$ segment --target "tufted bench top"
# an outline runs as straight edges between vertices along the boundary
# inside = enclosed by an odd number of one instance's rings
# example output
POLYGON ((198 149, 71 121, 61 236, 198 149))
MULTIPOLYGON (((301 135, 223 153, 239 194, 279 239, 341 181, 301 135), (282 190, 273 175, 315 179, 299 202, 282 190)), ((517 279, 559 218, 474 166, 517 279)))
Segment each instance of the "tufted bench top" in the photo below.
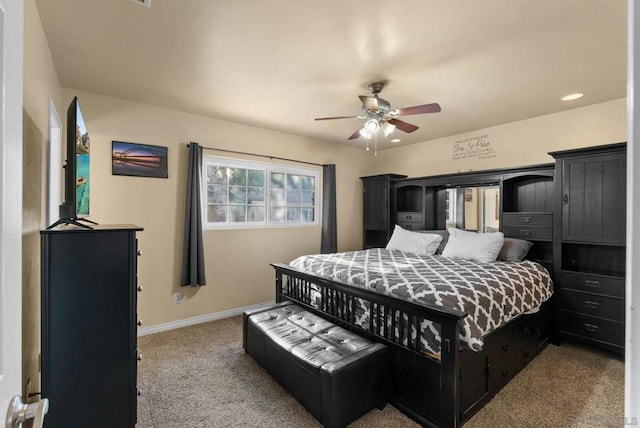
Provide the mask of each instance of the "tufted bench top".
POLYGON ((291 305, 277 307, 254 315, 249 318, 249 322, 256 328, 280 346, 300 360, 304 361, 315 368, 327 371, 332 371, 336 364, 329 364, 343 359, 371 345, 381 346, 357 335, 295 305, 291 305))

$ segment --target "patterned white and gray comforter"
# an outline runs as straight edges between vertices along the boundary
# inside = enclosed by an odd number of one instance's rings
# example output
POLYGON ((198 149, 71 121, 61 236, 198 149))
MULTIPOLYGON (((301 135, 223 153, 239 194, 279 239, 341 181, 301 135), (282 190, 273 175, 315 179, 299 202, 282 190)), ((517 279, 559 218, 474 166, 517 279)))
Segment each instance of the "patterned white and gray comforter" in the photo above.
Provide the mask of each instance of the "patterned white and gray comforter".
MULTIPOLYGON (((368 250, 328 254, 301 256, 289 264, 299 270, 349 285, 387 292, 431 305, 464 311, 469 314, 461 322, 460 338, 463 344, 475 351, 482 350, 483 336, 505 324, 521 314, 536 312, 544 301, 549 299, 553 292, 552 281, 546 269, 537 263, 529 261, 481 263, 458 258, 448 258, 437 255, 425 256, 378 248, 368 250)), ((439 326, 426 320, 421 326, 421 344, 423 351, 439 355, 440 351, 439 326)), ((355 321, 365 329, 369 320, 368 304, 360 299, 355 321)))

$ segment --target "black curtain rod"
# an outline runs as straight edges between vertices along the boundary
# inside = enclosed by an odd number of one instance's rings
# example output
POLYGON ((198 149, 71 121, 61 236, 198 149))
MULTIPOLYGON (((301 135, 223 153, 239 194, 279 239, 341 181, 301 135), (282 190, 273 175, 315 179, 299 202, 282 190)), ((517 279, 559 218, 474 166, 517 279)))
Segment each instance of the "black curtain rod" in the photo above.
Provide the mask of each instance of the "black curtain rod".
MULTIPOLYGON (((323 167, 325 165, 316 163, 280 157, 260 154, 245 152, 231 150, 223 149, 208 147, 201 146, 203 149, 222 152, 260 157, 267 158, 271 160, 280 160, 305 164, 323 167)), ((187 148, 189 145, 187 143, 187 148)))

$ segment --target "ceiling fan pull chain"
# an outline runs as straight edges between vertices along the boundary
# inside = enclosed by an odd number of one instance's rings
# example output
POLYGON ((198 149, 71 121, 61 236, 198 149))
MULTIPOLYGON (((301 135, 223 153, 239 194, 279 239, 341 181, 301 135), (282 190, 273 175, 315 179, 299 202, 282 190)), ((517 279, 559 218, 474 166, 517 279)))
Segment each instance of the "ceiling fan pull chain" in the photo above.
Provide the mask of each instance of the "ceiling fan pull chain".
POLYGON ((378 133, 376 131, 376 134, 374 136, 374 156, 378 157, 377 156, 377 137, 378 133))

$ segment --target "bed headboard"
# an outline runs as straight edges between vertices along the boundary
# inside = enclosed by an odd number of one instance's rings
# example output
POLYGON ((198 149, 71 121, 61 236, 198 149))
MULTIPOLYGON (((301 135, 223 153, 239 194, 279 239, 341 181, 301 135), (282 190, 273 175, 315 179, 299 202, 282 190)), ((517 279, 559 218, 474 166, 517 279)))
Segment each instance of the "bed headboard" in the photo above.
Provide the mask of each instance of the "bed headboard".
MULTIPOLYGON (((400 178, 390 182, 393 205, 391 216, 391 228, 395 223, 409 230, 444 230, 448 227, 455 227, 483 232, 497 230, 502 231, 506 237, 528 240, 534 244, 525 258, 540 263, 553 273, 553 213, 555 165, 551 163, 516 168, 500 169, 414 178, 400 178), (465 221, 465 214, 479 206, 484 206, 484 216, 495 216, 488 221, 471 223, 465 221)), ((479 215, 477 210, 473 215, 479 215)))

